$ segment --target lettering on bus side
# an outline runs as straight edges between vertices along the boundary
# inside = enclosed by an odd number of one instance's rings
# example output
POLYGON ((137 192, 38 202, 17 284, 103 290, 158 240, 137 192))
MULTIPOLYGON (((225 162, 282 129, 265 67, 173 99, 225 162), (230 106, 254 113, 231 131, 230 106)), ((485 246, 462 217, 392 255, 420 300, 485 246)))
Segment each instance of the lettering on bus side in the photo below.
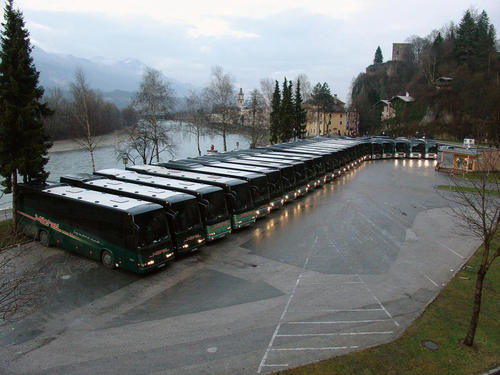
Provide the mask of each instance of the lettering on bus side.
POLYGON ((242 218, 249 217, 247 216, 252 216, 255 214, 253 213, 255 212, 251 211, 240 215, 239 217, 242 218))
POLYGON ((217 224, 213 226, 213 229, 217 229, 222 227, 225 226, 229 225, 229 222, 227 221, 225 222, 224 222, 217 224))
POLYGON ((153 253, 148 257, 151 258, 152 258, 156 256, 160 255, 164 253, 170 252, 171 251, 167 248, 161 250, 159 250, 153 253))
POLYGON ((100 241, 90 237, 87 235, 80 233, 75 230, 74 229, 73 234, 81 238, 86 239, 95 243, 99 244, 99 245, 101 244, 100 241))
POLYGON ((55 223, 41 216, 38 216, 36 213, 35 216, 35 220, 39 222, 43 225, 48 226, 53 229, 59 229, 59 224, 57 223, 55 223))
POLYGON ((193 235, 185 239, 184 242, 187 242, 193 240, 197 238, 199 238, 202 236, 199 234, 195 234, 197 235, 193 235))

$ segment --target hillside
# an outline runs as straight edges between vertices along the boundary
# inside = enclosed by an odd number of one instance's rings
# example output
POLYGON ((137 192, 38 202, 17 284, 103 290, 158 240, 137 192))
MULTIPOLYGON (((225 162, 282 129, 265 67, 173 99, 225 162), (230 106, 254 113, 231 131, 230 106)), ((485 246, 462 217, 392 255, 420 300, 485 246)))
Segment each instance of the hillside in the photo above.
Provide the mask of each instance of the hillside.
POLYGON ((407 40, 407 53, 398 60, 370 65, 365 72, 358 75, 352 86, 352 107, 360 112, 360 128, 362 133, 377 134, 383 131, 391 135, 414 136, 417 132, 434 138, 459 140, 469 137, 500 145, 500 69, 499 46, 494 25, 490 24, 486 11, 478 13, 468 9, 459 24, 432 31, 427 37, 412 37, 407 40), (386 103, 381 101, 409 93, 414 100, 410 103, 391 108, 390 116, 382 119, 382 110, 386 103))

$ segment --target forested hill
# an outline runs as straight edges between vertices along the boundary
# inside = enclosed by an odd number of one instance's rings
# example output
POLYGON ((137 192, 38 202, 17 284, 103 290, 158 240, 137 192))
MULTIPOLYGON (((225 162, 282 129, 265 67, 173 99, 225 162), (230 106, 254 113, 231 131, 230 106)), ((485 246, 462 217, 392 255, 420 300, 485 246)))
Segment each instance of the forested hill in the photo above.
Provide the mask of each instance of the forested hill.
POLYGON ((399 60, 379 63, 381 55, 379 49, 375 55, 374 64, 370 66, 353 81, 351 109, 360 112, 360 133, 378 134, 383 131, 393 135, 412 136, 417 133, 440 139, 460 139, 470 137, 499 145, 500 135, 500 68, 499 45, 494 25, 490 23, 487 13, 483 11, 479 13, 471 9, 465 12, 458 25, 451 23, 440 30, 435 30, 425 37, 413 36, 407 39, 409 51, 399 60), (395 110, 395 117, 382 121, 380 100, 387 100, 408 93, 415 100, 395 110))

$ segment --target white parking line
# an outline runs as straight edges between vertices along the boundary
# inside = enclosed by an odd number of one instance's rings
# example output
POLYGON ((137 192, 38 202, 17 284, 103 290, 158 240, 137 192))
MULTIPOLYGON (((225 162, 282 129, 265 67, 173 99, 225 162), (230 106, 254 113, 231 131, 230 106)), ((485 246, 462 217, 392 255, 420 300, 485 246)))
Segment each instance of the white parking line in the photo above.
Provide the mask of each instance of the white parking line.
POLYGON ((466 258, 462 256, 450 248, 440 242, 436 240, 434 241, 436 242, 443 247, 459 257, 464 260, 465 258, 466 260, 466 258))
POLYGON ((289 298, 282 314, 280 318, 280 321, 277 326, 264 355, 258 368, 257 373, 260 374, 262 370, 266 366, 266 361, 270 351, 272 350, 273 345, 278 333, 284 319, 288 310, 288 308, 296 292, 297 288, 305 270, 308 263, 313 250, 318 240, 317 236, 313 244, 302 268, 302 272, 299 275, 291 294, 289 298))
POLYGON ((384 322, 390 321, 392 319, 374 319, 372 320, 361 320, 341 321, 343 320, 335 321, 326 321, 296 322, 290 322, 282 323, 285 325, 294 325, 299 324, 303 325, 314 324, 342 324, 363 323, 384 322))
POLYGON ((275 337, 304 337, 325 336, 347 336, 368 335, 379 335, 392 334, 395 332, 393 331, 382 331, 380 332, 349 332, 333 333, 329 333, 307 334, 285 334, 281 335, 279 334, 275 337))
POLYGON ((377 309, 335 309, 330 310, 330 309, 325 310, 321 310, 321 311, 326 312, 357 312, 376 311, 385 311, 381 308, 377 309))
POLYGON ((297 351, 316 350, 337 350, 352 349, 356 349, 360 347, 356 346, 344 346, 342 347, 321 347, 301 348, 280 348, 272 349, 272 351, 297 351))

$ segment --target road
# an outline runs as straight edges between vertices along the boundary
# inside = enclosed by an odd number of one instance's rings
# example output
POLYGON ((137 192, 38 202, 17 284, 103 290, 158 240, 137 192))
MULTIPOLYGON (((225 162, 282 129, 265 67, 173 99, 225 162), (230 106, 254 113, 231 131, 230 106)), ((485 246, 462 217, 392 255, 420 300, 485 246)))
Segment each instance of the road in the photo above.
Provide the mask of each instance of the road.
POLYGON ((444 179, 431 161, 401 160, 380 160, 365 163, 331 183, 284 207, 253 225, 185 257, 156 273, 143 277, 119 270, 110 271, 93 261, 56 248, 38 249, 50 261, 45 273, 50 292, 45 299, 47 303, 36 315, 5 328, 0 335, 0 373, 21 374, 263 374, 347 353, 391 341, 400 336, 464 263, 479 244, 478 240, 457 235, 453 230, 454 223, 447 213, 447 203, 433 188, 444 179))

